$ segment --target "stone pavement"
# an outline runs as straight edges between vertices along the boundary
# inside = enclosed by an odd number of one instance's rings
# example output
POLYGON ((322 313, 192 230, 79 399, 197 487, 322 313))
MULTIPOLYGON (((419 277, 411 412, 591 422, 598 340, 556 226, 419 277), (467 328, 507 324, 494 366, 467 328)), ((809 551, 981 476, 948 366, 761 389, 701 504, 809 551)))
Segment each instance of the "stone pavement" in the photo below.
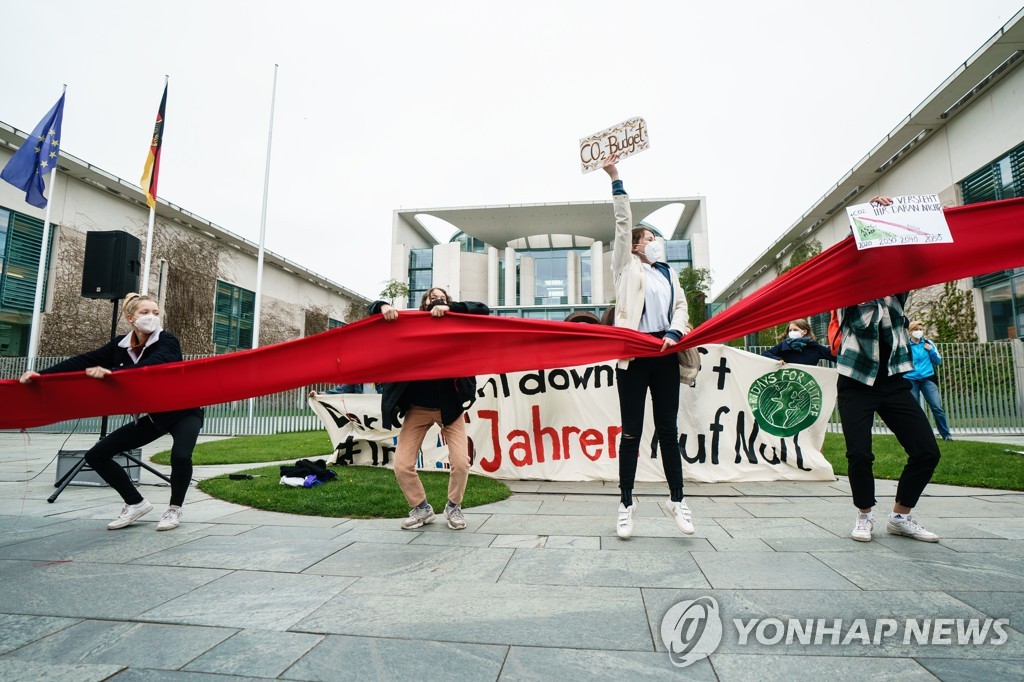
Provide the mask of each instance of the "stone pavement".
MULTIPOLYGON (((579 679, 763 680, 768 679, 1021 679, 1024 668, 1024 494, 931 485, 918 508, 921 521, 944 538, 936 545, 886 535, 883 523, 870 544, 848 539, 854 516, 846 482, 686 485, 698 532, 683 538, 660 508, 662 486, 642 488, 635 534, 628 542, 614 537, 615 484, 515 482, 510 500, 467 510, 467 531, 449 531, 441 519, 419 531, 398 531, 398 521, 302 517, 259 511, 212 499, 191 489, 181 527, 171 532, 154 532, 168 491, 143 485, 157 510, 124 531, 107 531, 104 526, 120 509, 120 499, 108 488, 71 486, 51 505, 55 467, 47 465, 65 436, 0 434, 0 680, 148 681, 412 679, 464 680, 579 679), (683 668, 673 666, 662 637, 662 618, 675 603, 701 597, 717 599, 722 621, 722 642, 712 655, 683 668), (964 627, 988 628, 973 645, 964 627)), ((892 503, 894 482, 879 481, 880 511, 892 503)), ((96 436, 73 436, 66 447, 87 447, 96 436)), ((197 476, 222 474, 229 467, 203 467, 197 476)), ((144 450, 148 456, 169 444, 160 442, 144 450)), ((143 484, 157 481, 144 471, 143 484)))

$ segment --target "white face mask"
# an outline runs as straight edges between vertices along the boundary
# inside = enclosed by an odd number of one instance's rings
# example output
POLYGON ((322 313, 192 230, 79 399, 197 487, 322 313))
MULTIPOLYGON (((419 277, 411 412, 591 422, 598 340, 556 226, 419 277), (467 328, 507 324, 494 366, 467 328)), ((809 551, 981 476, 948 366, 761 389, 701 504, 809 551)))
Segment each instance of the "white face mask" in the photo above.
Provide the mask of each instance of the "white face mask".
POLYGON ((645 244, 644 251, 647 260, 652 263, 659 262, 664 262, 665 258, 664 248, 661 242, 656 240, 645 244))
POLYGON ((161 328, 161 325, 159 317, 155 315, 139 315, 133 322, 134 326, 140 331, 149 334, 153 333, 161 328))
POLYGON ((803 337, 803 333, 800 331, 789 331, 787 336, 791 339, 798 339, 803 337))
POLYGON ((918 340, 921 340, 924 336, 924 331, 922 330, 916 330, 912 332, 911 331, 911 335, 914 339, 918 340))

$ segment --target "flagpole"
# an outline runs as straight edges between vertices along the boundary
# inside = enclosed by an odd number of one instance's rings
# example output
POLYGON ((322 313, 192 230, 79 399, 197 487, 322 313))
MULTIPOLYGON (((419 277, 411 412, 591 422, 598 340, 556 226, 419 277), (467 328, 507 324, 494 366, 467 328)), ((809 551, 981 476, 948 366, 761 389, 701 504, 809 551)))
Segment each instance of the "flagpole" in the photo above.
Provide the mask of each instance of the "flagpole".
MULTIPOLYGON (((34 371, 39 347, 40 338, 42 294, 45 283, 47 257, 50 246, 50 224, 51 210, 55 193, 57 170, 57 163, 50 172, 49 195, 46 205, 42 234, 41 247, 33 305, 33 311, 31 323, 27 371, 34 371)), ((62 95, 66 93, 67 84, 64 84, 62 95)), ((25 143, 31 143, 30 139, 25 143)))
MULTIPOLYGON (((151 264, 152 244, 155 220, 155 194, 154 197, 154 206, 151 206, 149 212, 145 254, 144 263, 141 275, 141 288, 139 293, 144 296, 148 294, 149 282, 149 276, 151 264)), ((168 85, 169 76, 165 74, 165 92, 168 85)))
POLYGON ((273 125, 276 95, 276 88, 278 65, 275 63, 268 136, 261 218, 260 235, 257 268, 252 348, 259 348, 260 314, 265 243, 266 222, 270 172, 273 125))
MULTIPOLYGON (((144 296, 148 294, 149 282, 149 276, 151 264, 152 244, 155 221, 155 203, 156 197, 154 193, 154 205, 150 207, 148 219, 148 225, 144 263, 141 275, 142 280, 140 294, 144 296)), ((165 93, 168 85, 169 76, 165 74, 165 93)))
MULTIPOLYGON (((276 96, 276 89, 278 64, 275 64, 273 81, 267 149, 265 166, 264 187, 262 203, 260 234, 257 267, 252 344, 254 349, 259 347, 260 318, 265 244, 265 239, 271 156, 273 127, 276 96)), ((248 407, 250 425, 253 419, 254 407, 254 400, 250 398, 248 407)))

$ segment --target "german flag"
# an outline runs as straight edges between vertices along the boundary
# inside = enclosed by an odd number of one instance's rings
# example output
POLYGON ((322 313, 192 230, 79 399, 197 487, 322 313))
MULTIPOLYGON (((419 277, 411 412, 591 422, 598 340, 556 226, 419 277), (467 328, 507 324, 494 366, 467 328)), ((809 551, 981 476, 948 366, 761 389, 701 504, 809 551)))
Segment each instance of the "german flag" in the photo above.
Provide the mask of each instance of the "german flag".
POLYGON ((167 95, 167 84, 165 87, 157 115, 150 149, 145 164, 140 184, 147 196, 147 205, 155 209, 156 203, 160 156, 163 138, 163 133, 167 95))

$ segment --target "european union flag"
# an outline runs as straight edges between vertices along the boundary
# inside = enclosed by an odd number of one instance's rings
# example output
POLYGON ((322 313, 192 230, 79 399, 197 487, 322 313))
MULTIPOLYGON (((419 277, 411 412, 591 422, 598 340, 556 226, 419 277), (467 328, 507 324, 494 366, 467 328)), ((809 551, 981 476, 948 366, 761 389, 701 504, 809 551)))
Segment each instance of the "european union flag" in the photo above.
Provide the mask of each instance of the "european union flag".
POLYGON ((44 176, 57 166, 58 161, 62 119, 65 97, 64 94, 36 127, 0 173, 0 178, 25 191, 27 203, 43 209, 47 204, 47 198, 43 195, 44 187, 44 176))

